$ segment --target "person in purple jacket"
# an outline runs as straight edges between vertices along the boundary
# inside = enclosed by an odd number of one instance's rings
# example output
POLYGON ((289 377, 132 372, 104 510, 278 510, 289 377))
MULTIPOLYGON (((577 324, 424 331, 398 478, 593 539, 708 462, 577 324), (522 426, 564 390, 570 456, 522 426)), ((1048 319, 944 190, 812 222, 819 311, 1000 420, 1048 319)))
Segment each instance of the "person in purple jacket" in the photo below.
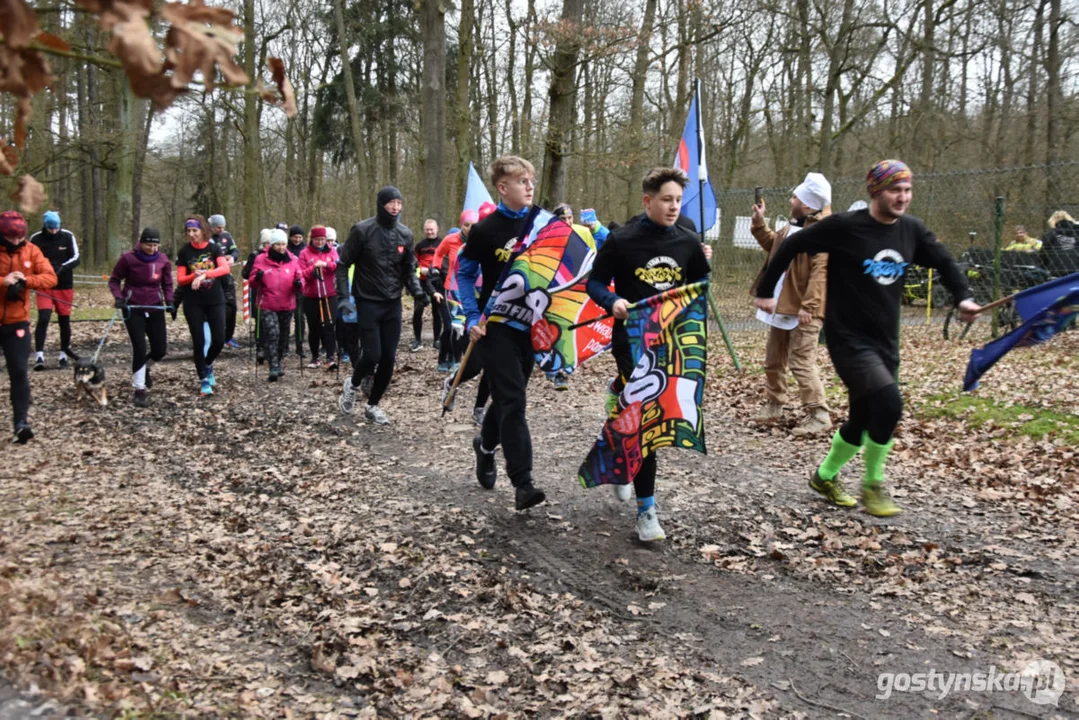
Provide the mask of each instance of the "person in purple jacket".
POLYGON ((262 336, 265 354, 269 361, 270 368, 269 381, 274 382, 285 375, 281 361, 288 349, 291 320, 297 306, 296 295, 302 284, 299 259, 288 250, 288 238, 282 230, 274 229, 271 235, 271 242, 266 252, 257 256, 253 264, 252 285, 258 289, 259 306, 257 310, 263 330, 262 336))
POLYGON ((161 239, 158 229, 147 227, 142 232, 135 248, 123 254, 115 265, 109 280, 109 287, 115 299, 115 307, 123 311, 125 322, 132 345, 132 383, 135 390, 133 403, 140 408, 148 405, 148 390, 152 383, 150 372, 150 361, 159 361, 167 354, 167 336, 165 316, 166 307, 175 320, 176 314, 171 264, 167 256, 159 251, 161 239))

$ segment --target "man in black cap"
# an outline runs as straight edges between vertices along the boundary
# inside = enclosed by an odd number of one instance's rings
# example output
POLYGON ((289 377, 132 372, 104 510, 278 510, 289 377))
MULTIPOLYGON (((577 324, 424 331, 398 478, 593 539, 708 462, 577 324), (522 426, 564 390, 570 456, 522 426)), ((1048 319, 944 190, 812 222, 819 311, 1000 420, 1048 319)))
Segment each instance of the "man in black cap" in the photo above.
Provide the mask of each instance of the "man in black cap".
POLYGON ((389 420, 379 403, 391 380, 402 328, 402 290, 406 288, 418 304, 425 303, 427 296, 417 276, 413 232, 398 220, 403 203, 401 192, 393 186, 386 186, 377 193, 377 215, 352 226, 346 241, 339 249, 340 257, 335 276, 339 308, 343 314, 357 313, 362 352, 351 378, 346 379, 339 401, 341 411, 350 415, 354 408, 356 391, 367 376, 375 373, 367 394, 365 417, 377 424, 388 424, 389 420), (355 266, 350 293, 349 286, 349 269, 355 266))

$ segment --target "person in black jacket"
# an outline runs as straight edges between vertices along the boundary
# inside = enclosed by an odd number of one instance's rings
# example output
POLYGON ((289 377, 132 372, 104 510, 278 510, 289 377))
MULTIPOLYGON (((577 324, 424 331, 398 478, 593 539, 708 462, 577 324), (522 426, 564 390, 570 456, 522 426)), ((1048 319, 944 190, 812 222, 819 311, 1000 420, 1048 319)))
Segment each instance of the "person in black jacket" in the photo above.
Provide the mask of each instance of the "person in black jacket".
MULTIPOLYGON (((305 336, 305 319, 302 310, 303 297, 301 291, 297 290, 296 295, 297 305, 293 315, 293 323, 296 330, 296 355, 303 359, 306 355, 303 340, 305 336)), ((288 234, 287 250, 298 259, 300 255, 307 245, 305 241, 306 233, 303 227, 298 225, 293 225, 287 230, 288 234)))
POLYGON ((54 306, 58 317, 60 330, 61 350, 59 354, 59 368, 68 368, 68 357, 77 361, 78 357, 71 349, 71 328, 70 317, 73 304, 73 271, 80 261, 79 249, 73 233, 61 227, 61 217, 56 211, 49 211, 44 214, 43 228, 30 238, 31 244, 36 245, 52 266, 58 281, 54 288, 37 292, 38 321, 35 330, 35 348, 36 354, 34 371, 45 370, 44 352, 48 328, 54 306))
POLYGON ((364 416, 377 424, 388 424, 389 420, 379 403, 391 380, 402 327, 402 291, 406 287, 417 303, 426 302, 426 295, 417 275, 413 233, 398 220, 404 202, 400 191, 392 186, 385 186, 377 193, 377 215, 352 226, 346 241, 339 249, 340 260, 337 266, 335 277, 339 307, 344 314, 357 313, 363 356, 355 363, 352 377, 346 380, 339 401, 340 410, 348 415, 353 411, 357 387, 374 372, 364 416), (354 266, 351 294, 349 290, 349 269, 354 266))
MULTIPOLYGON (((255 334, 256 362, 260 365, 265 362, 265 355, 262 342, 258 342, 262 337, 261 317, 257 310, 260 306, 258 298, 258 287, 249 284, 248 306, 253 314, 256 324, 254 330, 255 334)), ((241 270, 241 277, 246 281, 250 281, 253 271, 254 262, 258 255, 265 252, 269 248, 272 235, 272 229, 261 229, 257 247, 251 250, 241 270)))
MULTIPOLYGON (((239 262, 240 256, 240 249, 229 232, 225 230, 226 221, 224 216, 220 214, 214 214, 208 218, 211 234, 211 240, 220 246, 230 267, 239 262)), ((226 324, 225 331, 226 338, 225 348, 238 349, 242 347, 234 338, 238 306, 234 279, 231 273, 222 279, 222 288, 225 294, 226 302, 226 324)))

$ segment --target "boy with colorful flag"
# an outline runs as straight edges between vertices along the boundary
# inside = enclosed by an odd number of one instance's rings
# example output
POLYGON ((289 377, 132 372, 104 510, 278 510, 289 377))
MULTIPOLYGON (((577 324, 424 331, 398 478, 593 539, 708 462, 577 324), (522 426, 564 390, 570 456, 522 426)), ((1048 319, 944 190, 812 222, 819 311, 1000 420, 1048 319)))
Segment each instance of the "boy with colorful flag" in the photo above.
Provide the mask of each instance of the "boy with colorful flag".
POLYGON ((510 155, 495 159, 490 168, 491 182, 499 192, 500 200, 496 211, 473 226, 467 242, 459 252, 458 284, 460 288, 471 289, 482 271, 483 285, 478 299, 472 292, 461 292, 460 299, 466 318, 466 329, 481 359, 493 399, 480 433, 472 442, 477 458, 476 477, 483 488, 493 489, 497 474, 494 453, 499 444, 503 446, 507 472, 515 489, 515 508, 520 511, 542 503, 546 494, 533 485, 533 458, 531 437, 526 418, 527 384, 534 365, 534 358, 529 325, 509 317, 499 322, 480 322, 487 317, 485 311, 524 230, 535 188, 534 167, 525 159, 510 155))
MULTIPOLYGON (((634 356, 626 324, 631 305, 677 287, 696 283, 707 278, 711 270, 698 236, 677 224, 682 205, 683 193, 689 181, 686 173, 677 168, 655 168, 645 176, 642 183, 645 214, 639 222, 628 224, 611 233, 597 255, 587 286, 589 296, 616 318, 613 334, 613 353, 620 373, 610 388, 612 395, 620 395, 633 375, 641 358, 634 356), (613 280, 614 290, 608 288, 613 280)), ((652 452, 641 458, 639 470, 630 478, 617 479, 605 478, 597 482, 611 482, 619 499, 629 500, 628 480, 632 480, 636 494, 638 511, 636 526, 639 539, 645 542, 665 539, 665 534, 657 519, 654 499, 657 462, 652 452)), ((608 413, 613 416, 615 408, 608 401, 608 413)), ((623 411, 632 410, 622 401, 623 411)), ((699 398, 700 387, 694 395, 699 398)))
POLYGON ((905 214, 912 197, 912 172, 899 160, 887 160, 877 163, 867 174, 867 189, 871 198, 868 208, 830 216, 788 238, 771 259, 756 289, 756 306, 768 313, 775 313, 774 289, 781 276, 798 254, 828 253, 825 335, 832 362, 850 397, 849 418, 833 437, 830 451, 810 478, 810 486, 837 506, 852 507, 858 502, 846 492, 839 478, 839 470, 865 448, 865 474, 862 486, 862 501, 867 513, 884 518, 902 512, 884 488, 884 465, 894 443, 893 435, 901 416, 903 403, 898 388, 900 302, 906 269, 911 263, 938 270, 946 287, 952 292, 964 321, 969 323, 981 307, 972 301, 965 277, 944 245, 920 220, 905 214))

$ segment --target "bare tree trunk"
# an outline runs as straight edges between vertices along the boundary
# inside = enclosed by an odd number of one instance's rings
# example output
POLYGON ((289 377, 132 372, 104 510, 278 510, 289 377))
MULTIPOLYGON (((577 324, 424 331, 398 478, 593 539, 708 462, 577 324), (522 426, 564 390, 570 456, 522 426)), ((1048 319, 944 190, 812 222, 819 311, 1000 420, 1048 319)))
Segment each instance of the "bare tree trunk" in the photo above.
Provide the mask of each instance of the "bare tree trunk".
POLYGON ((454 200, 464 198, 466 187, 466 177, 471 151, 472 124, 469 105, 471 70, 474 47, 473 30, 474 0, 461 0, 460 7, 461 20, 458 31, 458 50, 457 54, 455 112, 456 177, 451 186, 455 188, 454 200))
MULTIPOLYGON (((1060 47, 1061 28, 1064 21, 1061 17, 1061 0, 1049 0, 1048 43, 1046 57, 1047 87, 1046 162, 1051 164, 1059 161, 1061 157, 1060 130, 1061 111, 1063 107, 1062 72, 1062 61, 1060 47)), ((1059 198, 1057 184, 1051 178, 1050 198, 1059 198)))
POLYGON ((141 235, 142 185, 142 180, 149 140, 154 114, 153 107, 147 102, 145 110, 145 120, 142 127, 136 150, 132 172, 132 215, 131 236, 133 240, 141 235))
POLYGON ((339 50, 342 62, 342 70, 352 137, 357 159, 357 165, 361 178, 365 173, 365 154, 362 129, 351 66, 351 59, 343 12, 343 0, 334 0, 335 21, 338 37, 339 50))
MULTIPOLYGON (((244 108, 244 211, 243 234, 250 248, 255 246, 259 225, 261 201, 260 175, 261 155, 258 96, 248 92, 245 96, 244 108)), ((252 78, 256 77, 255 8, 255 0, 244 0, 244 62, 245 72, 252 78)))
POLYGON ((643 108, 645 88, 649 66, 650 47, 658 0, 646 0, 640 29, 638 33, 636 55, 632 80, 627 146, 630 153, 630 176, 627 183, 627 215, 632 214, 640 201, 640 180, 645 172, 644 156, 639 151, 643 138, 643 108))
POLYGON ((420 8, 423 43, 422 135, 423 152, 422 171, 424 178, 424 206, 426 215, 435 218, 444 228, 448 219, 446 211, 446 191, 455 184, 445 182, 445 91, 446 59, 445 24, 445 14, 438 0, 425 0, 420 8))
POLYGON ((577 32, 581 25, 583 13, 583 0, 564 0, 560 31, 551 65, 551 81, 549 93, 549 121, 545 144, 544 173, 541 183, 541 206, 549 207, 554 203, 566 200, 564 166, 569 138, 574 122, 575 71, 580 47, 577 32))

